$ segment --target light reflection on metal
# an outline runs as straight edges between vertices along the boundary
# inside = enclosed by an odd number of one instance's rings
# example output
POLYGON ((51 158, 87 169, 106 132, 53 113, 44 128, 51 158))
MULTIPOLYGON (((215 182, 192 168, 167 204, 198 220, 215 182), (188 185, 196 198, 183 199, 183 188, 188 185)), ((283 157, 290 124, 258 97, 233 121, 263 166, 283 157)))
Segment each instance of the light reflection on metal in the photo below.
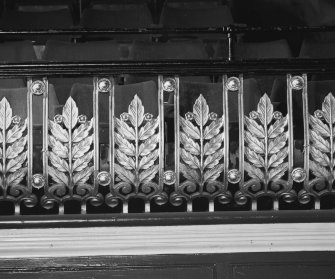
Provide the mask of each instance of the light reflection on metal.
POLYGON ((36 81, 35 81, 30 85, 31 89, 30 89, 33 94, 36 95, 42 95, 46 92, 46 88, 47 88, 45 83, 42 81, 38 80, 36 81))
POLYGON ((34 176, 33 174, 32 183, 33 187, 37 189, 40 189, 44 187, 46 183, 46 181, 45 177, 41 174, 35 174, 34 176))
POLYGON ((97 179, 100 185, 105 186, 109 185, 111 182, 111 177, 110 173, 106 172, 107 171, 103 171, 99 173, 98 172, 97 179))

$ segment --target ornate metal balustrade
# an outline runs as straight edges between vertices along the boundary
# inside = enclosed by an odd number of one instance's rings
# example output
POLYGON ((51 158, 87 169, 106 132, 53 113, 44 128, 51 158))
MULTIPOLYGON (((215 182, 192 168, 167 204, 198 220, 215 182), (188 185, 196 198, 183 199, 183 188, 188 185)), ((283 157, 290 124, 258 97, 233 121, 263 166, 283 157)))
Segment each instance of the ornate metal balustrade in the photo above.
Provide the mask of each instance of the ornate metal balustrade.
MULTIPOLYGON (((79 213, 110 212, 127 213, 133 202, 141 202, 130 210, 142 212, 190 211, 212 211, 256 210, 264 198, 272 210, 286 209, 288 204, 294 204, 288 209, 321 209, 323 198, 334 195, 334 143, 335 99, 332 92, 328 92, 321 106, 310 112, 309 106, 307 74, 296 75, 286 74, 286 98, 287 111, 277 111, 266 93, 257 100, 257 107, 250 111, 245 111, 244 90, 244 78, 242 74, 222 75, 220 96, 211 96, 201 91, 197 92, 191 108, 187 112, 182 106, 179 76, 159 75, 156 96, 151 96, 154 103, 149 110, 141 97, 145 92, 132 95, 126 109, 120 113, 116 113, 120 97, 116 98, 114 77, 93 77, 92 104, 93 117, 84 114, 82 108, 72 97, 68 98, 61 111, 50 117, 53 108, 49 107, 49 87, 47 78, 35 80, 28 78, 26 101, 27 115, 12 109, 13 103, 4 98, 0 102, 0 152, 1 160, 0 201, 2 208, 14 206, 13 214, 64 214, 72 204, 79 205, 79 213), (303 137, 296 137, 292 99, 294 95, 302 98, 303 137), (172 95, 174 130, 166 126, 164 95, 172 95), (35 124, 34 107, 39 101, 43 107, 41 126, 35 124), (108 111, 108 121, 103 126, 99 119, 102 98, 108 111), (231 97, 235 98, 237 108, 235 117, 238 121, 231 121, 232 114, 229 110, 231 97), (212 111, 213 97, 219 104, 220 110, 212 111), (301 153, 296 147, 296 140, 301 140, 304 145, 301 153), (166 134, 173 132, 173 142, 166 142, 166 134), (230 139, 233 129, 238 130, 238 139, 230 139), (302 154, 303 160, 297 161, 297 153, 302 154), (102 163, 103 150, 108 156, 102 163), (232 147, 234 140, 238 146, 237 150, 232 147), (168 163, 168 157, 175 159, 168 163)), ((185 63, 178 70, 173 63, 168 63, 166 71, 184 71, 193 63, 185 63)), ((21 73, 13 73, 10 65, 1 70, 8 76, 17 76, 21 73)), ((47 71, 50 65, 43 65, 30 75, 37 77, 44 66, 47 71)), ((228 72, 230 67, 239 67, 228 63, 222 72, 228 72)), ((245 63, 240 63, 240 72, 244 71, 245 63)), ((295 62, 286 62, 286 67, 291 67, 295 62)), ((213 73, 219 71, 213 62, 213 73)), ((145 66, 137 65, 140 72, 145 66)), ((68 69, 63 65, 63 74, 68 69)), ((108 72, 113 73, 113 65, 108 72)), ((321 72, 324 65, 319 65, 321 72)))

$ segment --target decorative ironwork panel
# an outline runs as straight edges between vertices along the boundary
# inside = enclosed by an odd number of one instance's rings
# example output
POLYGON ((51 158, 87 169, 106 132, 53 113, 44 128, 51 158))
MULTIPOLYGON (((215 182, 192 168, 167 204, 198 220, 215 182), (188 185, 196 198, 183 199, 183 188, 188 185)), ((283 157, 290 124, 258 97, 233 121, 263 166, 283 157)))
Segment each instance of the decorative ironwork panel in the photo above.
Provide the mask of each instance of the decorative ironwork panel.
POLYGON ((94 171, 93 162, 93 135, 94 137, 93 123, 94 119, 88 120, 85 115, 80 115, 77 105, 70 96, 63 108, 62 114, 56 115, 53 120, 49 120, 48 129, 49 129, 48 142, 48 172, 50 179, 50 183, 46 186, 45 195, 42 199, 42 203, 46 206, 50 206, 52 203, 56 202, 62 205, 68 200, 77 200, 83 203, 90 199, 102 199, 101 194, 96 194, 96 190, 92 180, 92 176, 94 171))
POLYGON ((32 194, 31 189, 27 184, 26 181, 28 170, 28 146, 27 144, 28 140, 27 125, 28 127, 27 119, 23 119, 17 115, 13 115, 12 109, 8 100, 4 97, 0 102, 0 141, 1 145, 0 152, 0 169, 1 173, 0 180, 0 188, 1 192, 0 196, 0 200, 13 201, 16 206, 15 214, 19 214, 19 205, 22 200, 26 206, 34 206, 37 201, 36 196, 32 194))

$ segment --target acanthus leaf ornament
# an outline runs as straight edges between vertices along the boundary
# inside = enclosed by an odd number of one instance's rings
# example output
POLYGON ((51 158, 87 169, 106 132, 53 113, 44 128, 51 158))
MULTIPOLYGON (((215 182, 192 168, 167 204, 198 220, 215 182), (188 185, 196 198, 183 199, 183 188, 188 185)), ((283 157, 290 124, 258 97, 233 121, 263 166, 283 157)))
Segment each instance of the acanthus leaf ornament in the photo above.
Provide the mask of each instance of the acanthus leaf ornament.
POLYGON ((158 184, 158 177, 159 165, 158 163, 159 151, 158 147, 159 143, 159 118, 145 112, 141 99, 136 94, 128 107, 128 112, 122 113, 120 118, 115 117, 115 130, 114 134, 115 144, 115 166, 116 182, 113 188, 116 196, 120 197, 121 199, 126 200, 130 197, 139 197, 146 201, 161 194, 161 190, 158 184))
POLYGON ((245 181, 237 195, 244 195, 255 199, 259 196, 263 195, 267 195, 275 198, 291 190, 290 186, 283 179, 288 170, 288 164, 286 161, 288 154, 287 139, 288 141, 288 133, 287 129, 288 121, 287 116, 283 117, 282 114, 273 110, 273 106, 268 96, 265 93, 260 100, 257 108, 257 112, 250 113, 250 117, 244 116, 245 128, 244 136, 245 140, 245 155, 244 168, 248 175, 252 179, 245 181))
POLYGON ((61 122, 56 120, 49 120, 49 129, 48 142, 49 146, 48 155, 49 160, 48 173, 51 178, 51 183, 46 190, 46 196, 42 198, 46 206, 50 201, 55 201, 62 203, 70 199, 78 199, 84 201, 97 198, 95 188, 89 181, 91 178, 94 170, 91 165, 93 158, 93 118, 87 122, 86 116, 79 115, 78 107, 73 99, 70 96, 63 108, 62 115, 58 116, 63 120, 61 122), (85 117, 85 122, 79 120, 85 117))
POLYGON ((211 112, 206 100, 201 94, 195 102, 193 107, 193 111, 185 114, 185 118, 180 116, 180 172, 182 174, 181 183, 176 189, 175 193, 172 194, 172 202, 178 198, 183 197, 190 201, 197 197, 206 197, 210 200, 213 200, 220 195, 227 195, 223 182, 224 165, 222 162, 224 155, 224 136, 223 117, 219 118, 217 114, 211 112))
POLYGON ((314 178, 309 181, 305 187, 305 195, 310 194, 316 197, 320 197, 326 194, 332 193, 335 191, 333 185, 335 178, 335 159, 334 155, 335 149, 334 145, 335 129, 334 125, 335 121, 335 98, 330 92, 325 98, 322 104, 322 110, 316 110, 315 116, 309 115, 310 152, 309 169, 314 178))
POLYGON ((20 201, 25 200, 29 203, 29 206, 33 206, 36 201, 36 197, 34 197, 28 187, 23 184, 23 182, 27 175, 28 170, 27 165, 27 139, 27 119, 23 120, 18 116, 13 116, 12 109, 6 98, 3 98, 0 103, 0 168, 0 200, 6 200, 13 201, 18 204, 20 201))

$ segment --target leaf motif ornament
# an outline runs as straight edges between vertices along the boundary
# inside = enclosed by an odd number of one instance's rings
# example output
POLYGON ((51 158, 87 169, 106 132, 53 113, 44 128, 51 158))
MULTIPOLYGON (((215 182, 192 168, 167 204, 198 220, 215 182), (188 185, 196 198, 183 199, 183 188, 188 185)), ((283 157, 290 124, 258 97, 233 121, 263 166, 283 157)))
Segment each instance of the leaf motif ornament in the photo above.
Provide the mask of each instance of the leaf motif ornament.
MULTIPOLYGON (((224 170, 224 166, 220 163, 224 155, 223 142, 224 144, 223 122, 223 118, 210 117, 209 107, 205 98, 201 94, 195 102, 193 108, 193 112, 186 113, 185 118, 180 115, 180 142, 181 146, 180 151, 181 159, 180 170, 183 176, 187 180, 182 183, 181 188, 186 188, 188 193, 183 194, 189 194, 189 189, 193 189, 196 190, 196 188, 186 186, 191 182, 199 187, 198 192, 206 192, 206 186, 216 181, 220 176, 224 170)), ((220 189, 217 189, 216 194, 220 189)))
POLYGON ((330 189, 334 181, 335 175, 334 167, 335 163, 334 154, 334 141, 335 133, 334 129, 335 117, 335 98, 330 92, 325 98, 322 104, 322 111, 318 110, 314 115, 315 116, 309 115, 309 123, 310 129, 309 133, 310 137, 310 162, 309 164, 311 173, 318 179, 325 181, 327 181, 330 186, 330 189))
POLYGON ((153 118, 151 114, 146 113, 141 100, 136 94, 128 107, 128 112, 121 114, 120 118, 115 117, 115 130, 114 134, 115 144, 115 165, 116 181, 120 181, 114 186, 120 196, 124 197, 130 195, 145 195, 147 198, 158 193, 158 186, 155 182, 159 167, 157 161, 159 154, 158 143, 159 145, 159 118, 153 118), (142 188, 151 187, 149 192, 141 192, 142 188), (128 190, 133 188, 133 192, 128 190))
POLYGON ((70 196, 74 196, 73 189, 76 186, 86 185, 94 170, 91 164, 93 157, 92 145, 93 143, 93 117, 91 120, 84 123, 79 123, 78 119, 79 111, 75 101, 70 97, 64 105, 62 115, 62 124, 49 119, 49 135, 48 139, 49 145, 49 164, 48 171, 54 183, 62 189, 65 187, 69 190, 70 196))
POLYGON ((246 128, 244 133, 245 143, 245 158, 244 167, 249 177, 264 185, 264 191, 266 192, 269 185, 278 181, 284 176, 288 169, 288 163, 284 161, 288 155, 287 139, 288 137, 287 127, 288 123, 287 116, 283 117, 280 112, 274 112, 272 103, 266 93, 260 100, 256 111, 250 112, 250 117, 246 116, 244 118, 245 126, 246 128))
MULTIPOLYGON (((0 150, 0 170, 1 182, 0 186, 2 189, 3 196, 7 196, 14 192, 16 187, 21 185, 22 181, 26 176, 27 172, 27 119, 16 122, 12 121, 13 114, 12 109, 7 99, 3 98, 0 102, 0 143, 1 141, 0 150)), ((17 199, 21 197, 14 197, 17 199)))

